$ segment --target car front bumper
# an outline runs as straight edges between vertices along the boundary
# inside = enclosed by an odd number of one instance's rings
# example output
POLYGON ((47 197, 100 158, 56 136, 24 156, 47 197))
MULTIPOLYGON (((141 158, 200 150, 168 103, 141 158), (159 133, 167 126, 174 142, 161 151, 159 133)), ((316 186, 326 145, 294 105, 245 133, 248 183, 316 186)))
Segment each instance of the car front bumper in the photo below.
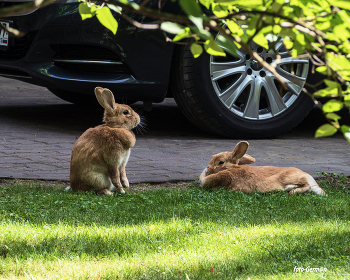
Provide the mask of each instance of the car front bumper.
POLYGON ((96 18, 82 20, 78 11, 78 3, 66 4, 56 3, 26 15, 10 18, 13 27, 27 34, 21 38, 11 38, 9 50, 0 50, 0 75, 45 87, 85 94, 93 94, 93 89, 97 86, 106 87, 112 90, 118 99, 123 99, 139 101, 161 102, 165 98, 168 87, 172 55, 174 47, 171 43, 166 43, 162 32, 158 30, 141 30, 134 27, 121 18, 116 17, 119 24, 117 34, 113 35, 110 31, 100 24, 96 18))

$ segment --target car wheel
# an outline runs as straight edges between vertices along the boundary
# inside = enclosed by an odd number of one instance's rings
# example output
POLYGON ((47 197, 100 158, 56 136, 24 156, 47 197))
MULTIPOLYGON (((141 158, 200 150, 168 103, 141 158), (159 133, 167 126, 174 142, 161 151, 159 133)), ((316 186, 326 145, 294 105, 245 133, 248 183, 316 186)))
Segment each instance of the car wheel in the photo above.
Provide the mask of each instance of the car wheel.
MULTIPOLYGON (((203 53, 199 58, 194 58, 188 45, 177 46, 173 63, 171 90, 177 104, 188 119, 194 124, 203 130, 212 133, 232 138, 269 138, 289 131, 303 120, 314 106, 312 99, 302 91, 311 68, 308 58, 294 59, 289 55, 281 42, 275 45, 275 49, 281 55, 281 59, 277 64, 276 70, 286 83, 288 88, 286 91, 274 75, 260 66, 254 59, 242 51, 238 51, 238 57, 232 55, 226 50, 226 57, 216 57, 203 53)), ((266 49, 254 43, 251 47, 268 63, 273 63, 276 59, 275 51, 266 49)))

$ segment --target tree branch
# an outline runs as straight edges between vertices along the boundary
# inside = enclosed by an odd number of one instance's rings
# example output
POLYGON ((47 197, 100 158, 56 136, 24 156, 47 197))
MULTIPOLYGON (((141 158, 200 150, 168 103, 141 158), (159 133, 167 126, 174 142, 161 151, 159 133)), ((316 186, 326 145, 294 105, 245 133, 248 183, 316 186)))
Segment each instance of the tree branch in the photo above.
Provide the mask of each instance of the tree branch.
POLYGON ((210 17, 210 18, 215 20, 216 19, 222 20, 227 19, 231 19, 238 15, 247 14, 261 14, 267 16, 271 16, 275 18, 279 18, 284 19, 288 21, 297 25, 300 25, 310 30, 323 37, 327 38, 326 34, 314 27, 301 20, 302 19, 295 20, 292 18, 287 17, 277 13, 273 13, 266 11, 260 11, 256 10, 248 11, 243 10, 236 12, 225 17, 221 17, 221 18, 214 16, 210 17))
POLYGON ((159 29, 160 27, 160 25, 158 24, 143 24, 134 20, 128 16, 124 13, 121 13, 122 17, 132 24, 138 28, 150 30, 155 29, 159 29))

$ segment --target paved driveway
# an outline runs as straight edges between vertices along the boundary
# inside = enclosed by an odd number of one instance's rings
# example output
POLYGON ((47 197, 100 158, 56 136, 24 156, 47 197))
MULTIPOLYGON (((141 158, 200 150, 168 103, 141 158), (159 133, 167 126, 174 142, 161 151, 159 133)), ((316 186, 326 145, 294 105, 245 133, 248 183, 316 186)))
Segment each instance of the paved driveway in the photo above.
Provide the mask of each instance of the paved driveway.
MULTIPOLYGON (((87 128, 95 126, 101 123, 103 109, 80 108, 59 99, 50 93, 47 89, 0 77, 0 178, 42 179, 69 181, 69 166, 71 149, 77 139, 87 128)), ((224 139, 203 133, 185 119, 172 99, 168 99, 161 104, 156 104, 151 112, 146 112, 142 114, 148 119, 148 129, 145 135, 137 135, 136 145, 132 150, 129 162, 127 166, 127 175, 131 183, 144 182, 155 182, 196 180, 212 155, 224 151, 231 151, 239 139, 233 140, 224 139)), ((304 122, 291 132, 274 139, 258 140, 248 140, 250 144, 249 153, 256 158, 256 165, 295 166, 315 176, 322 171, 350 174, 350 146, 340 134, 329 138, 313 139, 315 129, 324 122, 323 116, 319 110, 314 109, 304 122)), ((350 119, 344 113, 348 124, 350 119)))

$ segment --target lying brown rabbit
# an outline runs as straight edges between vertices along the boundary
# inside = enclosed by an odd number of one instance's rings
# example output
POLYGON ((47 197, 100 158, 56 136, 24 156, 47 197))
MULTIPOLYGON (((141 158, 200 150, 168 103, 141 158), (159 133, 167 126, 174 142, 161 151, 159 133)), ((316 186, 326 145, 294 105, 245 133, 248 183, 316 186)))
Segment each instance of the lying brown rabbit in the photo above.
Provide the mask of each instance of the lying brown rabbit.
POLYGON ((99 87, 95 88, 96 97, 101 106, 105 109, 104 120, 105 124, 89 129, 82 134, 73 147, 71 156, 70 173, 70 188, 74 190, 85 191, 95 191, 102 195, 114 192, 125 193, 123 187, 129 187, 129 183, 126 176, 125 167, 129 158, 130 152, 130 148, 134 146, 136 141, 135 134, 130 130, 137 126, 140 122, 140 117, 133 109, 126 105, 116 103, 113 95, 110 90, 99 87))
POLYGON ((200 177, 200 183, 203 188, 213 189, 222 188, 250 193, 255 191, 260 192, 266 192, 280 190, 286 191, 290 194, 310 192, 319 195, 325 195, 325 193, 318 185, 312 176, 304 172, 297 168, 289 167, 257 166, 244 165, 255 161, 248 160, 245 154, 249 146, 248 142, 243 141, 238 143, 232 152, 221 153, 211 157, 209 164, 203 171, 200 177))

